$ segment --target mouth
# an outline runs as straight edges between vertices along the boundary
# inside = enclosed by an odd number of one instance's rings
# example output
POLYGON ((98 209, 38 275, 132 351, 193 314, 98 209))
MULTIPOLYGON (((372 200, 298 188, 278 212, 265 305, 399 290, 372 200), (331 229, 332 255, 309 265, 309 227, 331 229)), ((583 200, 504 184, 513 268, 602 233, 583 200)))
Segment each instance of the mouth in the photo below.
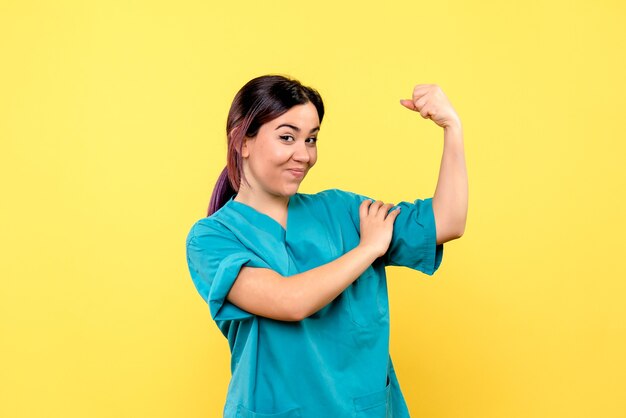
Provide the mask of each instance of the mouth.
POLYGON ((288 172, 293 176, 296 178, 300 178, 300 179, 304 177, 305 171, 304 169, 287 169, 288 172))

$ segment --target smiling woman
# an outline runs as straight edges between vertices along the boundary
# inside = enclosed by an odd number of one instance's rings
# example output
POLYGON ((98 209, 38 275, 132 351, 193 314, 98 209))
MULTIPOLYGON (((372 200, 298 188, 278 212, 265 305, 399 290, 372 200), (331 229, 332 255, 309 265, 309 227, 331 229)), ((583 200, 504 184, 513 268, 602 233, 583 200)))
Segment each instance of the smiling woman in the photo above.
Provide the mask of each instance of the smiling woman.
MULTIPOLYGON (((248 182, 240 187, 235 200, 254 207, 261 206, 275 198, 281 198, 285 202, 288 197, 296 193, 301 182, 317 160, 316 136, 310 136, 319 131, 320 123, 317 110, 313 104, 309 102, 304 104, 296 105, 280 116, 273 120, 262 125, 254 138, 246 137, 243 143, 241 154, 244 160, 243 173, 248 182)), ((276 215, 281 218, 280 214, 276 215)))
MULTIPOLYGON (((230 344, 232 376, 224 408, 224 417, 408 417, 409 413, 389 353, 389 317, 385 266, 406 266, 432 276, 441 264, 444 239, 437 227, 449 223, 436 220, 433 197, 391 205, 340 189, 325 190, 315 194, 298 193, 299 186, 317 160, 317 138, 324 113, 322 99, 315 90, 287 77, 268 74, 249 81, 235 96, 227 121, 228 163, 216 184, 207 216, 193 223, 186 240, 187 260, 191 277, 199 293, 209 306, 211 315, 230 344)), ((446 182, 439 190, 441 196, 455 183, 450 176, 445 176, 446 182)), ((423 109, 424 100, 414 105, 423 109)), ((429 110, 437 110, 431 101, 429 110)))
MULTIPOLYGON (((228 115, 226 129, 228 144, 227 166, 220 175, 213 193, 208 212, 209 216, 217 210, 231 197, 239 191, 240 184, 248 186, 247 177, 244 169, 243 154, 249 140, 253 141, 263 127, 262 139, 276 131, 277 139, 288 141, 286 137, 293 131, 299 135, 302 131, 293 121, 303 116, 303 123, 311 123, 315 119, 315 125, 309 134, 318 132, 324 115, 324 107, 322 99, 317 91, 298 82, 279 75, 268 75, 251 79, 235 96, 228 115), (272 121, 273 128, 264 125, 272 121), (316 111, 311 111, 311 105, 316 111)), ((290 135, 294 140, 296 135, 290 135)), ((302 168, 302 163, 296 165, 302 168)))

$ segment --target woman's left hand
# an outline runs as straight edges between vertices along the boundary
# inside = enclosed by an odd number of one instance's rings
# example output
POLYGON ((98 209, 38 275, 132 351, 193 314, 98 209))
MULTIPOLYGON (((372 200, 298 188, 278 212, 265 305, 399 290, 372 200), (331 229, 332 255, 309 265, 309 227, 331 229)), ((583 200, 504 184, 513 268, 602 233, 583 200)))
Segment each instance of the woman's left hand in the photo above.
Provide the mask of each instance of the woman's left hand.
POLYGON ((434 84, 420 84, 415 86, 412 99, 403 99, 399 102, 407 108, 420 113, 423 118, 433 120, 439 126, 444 128, 455 125, 461 126, 460 119, 446 96, 438 85, 434 84))

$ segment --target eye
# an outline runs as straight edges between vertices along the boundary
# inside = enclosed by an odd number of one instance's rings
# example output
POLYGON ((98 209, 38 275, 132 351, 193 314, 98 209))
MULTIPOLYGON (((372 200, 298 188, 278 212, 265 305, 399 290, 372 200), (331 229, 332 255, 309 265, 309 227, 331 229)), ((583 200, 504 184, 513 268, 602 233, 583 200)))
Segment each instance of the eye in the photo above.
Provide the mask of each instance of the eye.
POLYGON ((317 137, 310 137, 312 138, 308 138, 308 140, 310 143, 314 143, 314 145, 317 141, 317 137))
MULTIPOLYGON (((280 136, 280 138, 286 141, 288 141, 288 139, 291 139, 293 141, 294 138, 292 136, 288 135, 283 135, 285 136, 280 136)), ((289 142, 291 142, 290 140, 289 142)))

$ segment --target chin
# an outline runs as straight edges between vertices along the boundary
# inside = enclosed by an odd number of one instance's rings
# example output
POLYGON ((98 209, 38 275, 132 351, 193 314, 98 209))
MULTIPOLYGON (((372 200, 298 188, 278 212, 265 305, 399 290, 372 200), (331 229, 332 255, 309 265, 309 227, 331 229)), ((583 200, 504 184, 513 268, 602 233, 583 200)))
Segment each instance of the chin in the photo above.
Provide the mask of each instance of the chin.
POLYGON ((300 184, 295 184, 297 185, 291 185, 283 189, 283 194, 286 196, 291 196, 297 193, 300 186, 300 184))

